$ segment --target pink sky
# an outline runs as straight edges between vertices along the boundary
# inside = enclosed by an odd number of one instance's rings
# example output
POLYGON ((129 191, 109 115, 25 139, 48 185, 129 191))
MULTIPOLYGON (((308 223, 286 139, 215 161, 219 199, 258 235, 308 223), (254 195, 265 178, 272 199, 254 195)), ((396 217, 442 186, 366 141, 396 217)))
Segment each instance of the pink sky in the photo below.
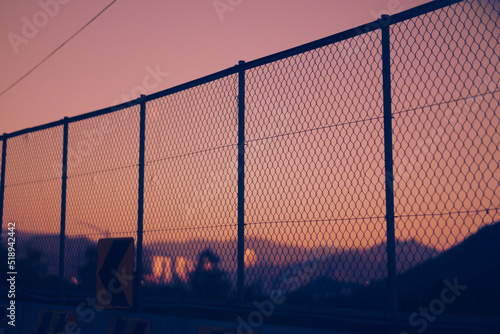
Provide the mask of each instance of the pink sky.
MULTIPOLYGON (((0 97, 0 133, 11 132, 103 108, 132 99, 146 86, 146 93, 150 94, 235 65, 240 60, 248 61, 346 30, 374 20, 384 13, 391 14, 417 6, 428 1, 414 0, 297 1, 283 0, 218 0, 233 10, 216 11, 213 0, 177 1, 141 1, 119 0, 91 24, 18 84, 0 97), (161 72, 154 78, 149 72, 161 72)), ((110 0, 46 0, 36 1, 0 1, 0 91, 4 90, 48 55, 110 3, 110 0), (12 44, 13 35, 25 38, 24 43, 12 44), (28 24, 38 23, 37 31, 25 30, 28 24), (53 16, 43 14, 44 3, 53 16)))
MULTIPOLYGON (((123 0, 112 5, 105 13, 15 87, 0 97, 0 132, 10 132, 107 107, 133 99, 140 93, 150 94, 232 66, 240 60, 249 61, 367 23, 386 13, 392 14, 422 4, 417 1, 266 1, 216 0, 231 5, 229 12, 217 12, 212 1, 142 3, 140 7, 123 0)), ((446 250, 483 225, 498 220, 499 151, 498 84, 498 58, 491 58, 499 44, 485 42, 467 44, 482 18, 472 6, 474 25, 465 30, 455 15, 444 38, 413 33, 412 23, 393 26, 393 33, 399 36, 393 44, 393 105, 398 113, 393 122, 396 216, 396 239, 411 239, 446 250), (472 66, 460 72, 458 81, 451 70, 467 56, 472 66), (443 217, 408 219, 406 215, 446 213, 443 217), (455 212, 468 209, 482 211, 468 216, 455 212), (414 45, 423 50, 426 58, 409 49, 414 45), (441 80, 431 80, 439 72, 441 80), (459 101, 447 101, 451 95, 459 101)), ((247 175, 246 232, 249 236, 272 235, 284 242, 299 242, 309 246, 368 247, 385 240, 382 131, 381 119, 355 128, 350 126, 276 140, 258 141, 281 131, 305 130, 289 119, 306 117, 297 98, 305 95, 299 84, 280 92, 278 83, 294 82, 306 68, 295 70, 294 60, 282 60, 284 70, 279 77, 265 67, 247 70, 247 175), (341 217, 376 217, 371 220, 322 222, 341 217), (289 95, 279 101, 280 112, 269 106, 284 91, 289 95), (294 224, 294 220, 319 224, 294 224)), ((189 91, 148 102, 145 183, 145 243, 154 241, 165 234, 177 242, 183 238, 236 236, 236 225, 224 229, 172 232, 193 222, 207 226, 235 224, 236 218, 236 117, 222 111, 234 92, 235 76, 229 76, 212 85, 197 86, 198 94, 219 95, 212 102, 173 103, 192 99, 189 91), (186 156, 183 161, 165 158, 188 154, 194 146, 203 148, 224 147, 213 152, 186 156), (224 136, 202 136, 216 128, 224 136), (185 123, 187 113, 196 121, 185 123)), ((70 124, 66 235, 76 235, 94 230, 96 238, 104 233, 134 232, 137 210, 138 106, 127 121, 113 130, 98 133, 86 151, 92 158, 76 154, 85 130, 99 130, 104 123, 97 118, 70 124), (117 166, 128 168, 109 174, 97 174, 117 166), (116 203, 127 209, 115 214, 116 203)), ((74 0, 55 8, 56 0, 20 2, 10 9, 0 3, 0 30, 2 34, 0 92, 38 63, 110 3, 99 1, 84 5, 74 0), (22 35, 24 25, 45 17, 47 21, 26 43, 13 47, 8 36, 22 35), (52 3, 53 17, 43 14, 41 7, 52 3)), ((60 185, 54 182, 48 191, 41 183, 21 184, 27 179, 44 180, 59 177, 61 152, 62 127, 9 140, 9 149, 16 153, 7 158, 6 218, 29 225, 32 231, 58 232, 60 185), (36 224, 40 214, 51 225, 36 224)), ((378 54, 359 49, 360 58, 339 57, 332 68, 341 68, 324 81, 313 73, 306 77, 315 79, 310 99, 325 91, 308 109, 309 120, 302 125, 336 124, 338 120, 364 119, 381 110, 381 85, 371 85, 381 64, 378 54), (338 77, 349 78, 355 67, 356 89, 347 81, 332 90, 329 85, 338 77), (329 101, 328 93, 343 98, 329 101), (350 108, 340 114, 329 111, 350 108)), ((348 48, 352 40, 333 45, 329 58, 348 48)), ((379 44, 375 33, 364 35, 366 48, 379 44)), ((122 112, 105 116, 115 125, 124 117, 122 112)), ((425 28, 431 18, 414 20, 425 28)))

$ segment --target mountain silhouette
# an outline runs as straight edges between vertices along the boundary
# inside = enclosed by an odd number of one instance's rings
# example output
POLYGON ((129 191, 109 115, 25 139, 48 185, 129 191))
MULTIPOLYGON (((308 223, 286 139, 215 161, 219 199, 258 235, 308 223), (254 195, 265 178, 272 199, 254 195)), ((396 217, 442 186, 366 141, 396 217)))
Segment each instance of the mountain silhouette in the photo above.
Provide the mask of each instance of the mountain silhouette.
MULTIPOLYGON (((309 262, 314 262, 315 271, 308 274, 312 277, 300 283, 303 286, 316 279, 326 277, 330 280, 347 283, 365 284, 383 279, 387 276, 386 244, 382 243, 369 248, 351 248, 347 249, 326 247, 308 248, 254 236, 248 236, 245 241, 245 249, 252 249, 255 253, 255 263, 247 264, 245 268, 245 285, 258 284, 265 294, 280 285, 286 275, 291 279, 309 262)), ((150 274, 154 256, 170 257, 173 266, 176 258, 182 257, 195 263, 200 252, 207 248, 216 251, 220 259, 220 269, 226 272, 230 281, 235 285, 237 266, 237 239, 224 240, 192 239, 186 241, 170 242, 158 241, 144 245, 144 272, 150 274)), ((59 243, 59 235, 49 234, 32 234, 18 230, 18 237, 24 242, 17 252, 20 259, 26 256, 25 251, 28 246, 42 251, 42 261, 47 264, 49 274, 58 275, 59 243)), ((65 243, 65 279, 78 278, 80 269, 86 265, 86 252, 88 248, 97 248, 97 243, 83 236, 67 236, 65 243)), ((397 241, 396 250, 399 258, 398 265, 399 273, 439 254, 436 250, 418 243, 414 240, 397 241)))
MULTIPOLYGON (((385 242, 369 248, 349 249, 340 249, 329 259, 330 267, 336 268, 332 277, 340 281, 355 282, 361 284, 368 284, 372 281, 380 280, 387 277, 387 247, 385 242)), ((396 251, 396 269, 398 273, 404 272, 413 267, 438 255, 439 253, 436 249, 423 245, 412 239, 410 240, 397 240, 395 245, 396 251)))
POLYGON ((444 252, 437 257, 413 268, 398 277, 397 284, 400 306, 404 309, 413 309, 421 305, 428 305, 431 300, 440 297, 441 291, 445 288, 444 279, 452 283, 456 280, 461 285, 468 286, 455 301, 447 307, 451 311, 469 314, 500 314, 500 222, 485 226, 456 246, 444 252))
MULTIPOLYGON (((437 256, 413 267, 397 276, 397 285, 398 305, 400 310, 412 312, 417 310, 421 307, 427 307, 432 300, 442 298, 442 292, 450 285, 458 284, 463 290, 452 303, 446 305, 446 312, 462 314, 500 315, 500 221, 489 225, 485 226, 459 244, 443 252, 437 256)), ((387 301, 387 281, 384 279, 360 290, 357 297, 360 305, 367 307, 379 306, 387 301)))

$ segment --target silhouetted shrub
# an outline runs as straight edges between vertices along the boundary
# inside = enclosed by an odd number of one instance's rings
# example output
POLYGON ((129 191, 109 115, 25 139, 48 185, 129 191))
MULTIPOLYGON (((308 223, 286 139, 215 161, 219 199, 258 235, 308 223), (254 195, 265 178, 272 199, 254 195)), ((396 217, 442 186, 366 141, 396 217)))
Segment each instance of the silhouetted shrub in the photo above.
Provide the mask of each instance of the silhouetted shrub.
POLYGON ((226 278, 226 274, 221 270, 219 268, 219 257, 211 250, 207 249, 200 254, 199 256, 197 265, 194 271, 190 275, 190 283, 192 294, 196 297, 218 299, 223 299, 228 298, 230 292, 231 286, 226 278))

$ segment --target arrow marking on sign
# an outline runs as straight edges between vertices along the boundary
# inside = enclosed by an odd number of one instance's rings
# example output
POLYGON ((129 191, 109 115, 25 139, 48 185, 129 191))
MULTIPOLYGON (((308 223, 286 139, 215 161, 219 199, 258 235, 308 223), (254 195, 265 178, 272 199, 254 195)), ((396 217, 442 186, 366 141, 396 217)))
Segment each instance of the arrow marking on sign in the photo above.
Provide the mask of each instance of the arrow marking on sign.
MULTIPOLYGON (((109 287, 104 287, 105 290, 110 301, 110 306, 125 306, 129 304, 129 302, 125 294, 124 289, 119 280, 113 274, 113 272, 117 272, 118 269, 130 244, 130 240, 124 239, 126 240, 115 240, 112 244, 102 265, 98 273, 98 275, 101 280, 103 284, 109 284, 113 278, 120 284, 120 291, 116 293, 109 292, 109 287)), ((116 283, 113 285, 116 286, 116 283)))

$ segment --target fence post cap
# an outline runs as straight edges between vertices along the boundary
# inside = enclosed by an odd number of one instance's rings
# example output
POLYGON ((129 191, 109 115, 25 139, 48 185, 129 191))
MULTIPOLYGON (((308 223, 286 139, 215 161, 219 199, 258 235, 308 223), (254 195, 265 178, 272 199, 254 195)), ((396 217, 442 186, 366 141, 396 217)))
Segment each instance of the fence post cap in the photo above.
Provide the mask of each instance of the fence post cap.
POLYGON ((387 27, 392 21, 392 16, 387 14, 383 14, 380 19, 377 19, 377 20, 382 27, 387 27))

